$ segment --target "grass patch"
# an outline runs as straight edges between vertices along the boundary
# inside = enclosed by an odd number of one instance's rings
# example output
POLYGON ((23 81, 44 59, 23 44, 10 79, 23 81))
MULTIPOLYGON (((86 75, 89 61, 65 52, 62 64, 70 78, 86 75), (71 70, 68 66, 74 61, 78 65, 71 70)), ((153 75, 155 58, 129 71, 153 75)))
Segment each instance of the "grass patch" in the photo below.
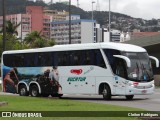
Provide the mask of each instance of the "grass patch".
MULTIPOLYGON (((102 104, 86 102, 82 102, 78 101, 61 99, 42 98, 25 97, 13 96, 0 96, 0 101, 4 101, 8 102, 8 105, 6 106, 2 106, 0 107, 0 111, 144 111, 141 109, 139 109, 127 107, 123 107, 112 105, 102 104)), ((135 120, 138 118, 122 117, 108 117, 107 120, 115 120, 113 119, 120 120, 135 120)), ((47 118, 38 118, 38 120, 42 120, 40 119, 47 120, 54 120, 52 119, 61 120, 65 120, 66 118, 66 117, 61 117, 51 118, 53 117, 47 118)), ((94 117, 87 117, 88 120, 95 120, 97 119, 106 120, 106 117, 98 117, 100 118, 94 117)), ((73 119, 80 120, 87 119, 83 117, 67 117, 68 118, 66 119, 73 120, 73 119)), ((25 120, 37 120, 37 118, 23 118, 25 120)), ((12 120, 18 120, 23 119, 21 118, 12 118, 12 120)), ((6 119, 8 120, 8 118, 6 119)))

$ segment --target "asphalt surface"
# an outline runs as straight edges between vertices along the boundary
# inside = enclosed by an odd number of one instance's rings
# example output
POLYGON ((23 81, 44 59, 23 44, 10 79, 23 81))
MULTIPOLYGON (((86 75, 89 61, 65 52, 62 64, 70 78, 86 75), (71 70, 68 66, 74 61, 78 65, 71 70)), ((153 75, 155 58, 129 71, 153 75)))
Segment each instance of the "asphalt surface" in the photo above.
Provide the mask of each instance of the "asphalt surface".
MULTIPOLYGON (((79 94, 75 95, 63 95, 62 99, 76 100, 81 101, 96 103, 104 104, 108 104, 115 105, 124 106, 136 108, 139 108, 150 111, 160 111, 160 88, 156 89, 155 88, 155 93, 151 95, 135 95, 133 99, 134 100, 127 101, 129 100, 126 100, 124 96, 113 96, 111 100, 107 101, 103 100, 103 97, 100 95, 77 95, 79 94)), ((13 94, 0 92, 0 95, 13 95, 18 96, 18 94, 13 94)))
POLYGON ((115 105, 124 106, 136 108, 139 108, 150 111, 160 111, 160 88, 158 89, 156 89, 154 94, 150 95, 135 95, 133 99, 134 100, 126 100, 124 96, 116 96, 112 97, 112 100, 108 101, 104 101, 102 96, 98 95, 65 95, 61 98, 63 99, 67 99, 83 101, 92 102, 94 103, 107 104, 115 105))

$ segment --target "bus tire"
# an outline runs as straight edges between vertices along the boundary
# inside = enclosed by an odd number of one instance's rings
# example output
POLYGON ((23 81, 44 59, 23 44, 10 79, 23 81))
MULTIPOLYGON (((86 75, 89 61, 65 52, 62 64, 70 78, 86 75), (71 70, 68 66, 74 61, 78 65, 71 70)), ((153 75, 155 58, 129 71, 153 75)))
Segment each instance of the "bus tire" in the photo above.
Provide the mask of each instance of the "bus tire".
POLYGON ((127 95, 125 96, 127 100, 132 100, 134 96, 135 95, 127 95))
POLYGON ((32 85, 30 88, 30 95, 33 97, 39 97, 40 96, 38 86, 36 85, 32 85))
POLYGON ((103 99, 106 100, 110 100, 111 98, 111 91, 109 86, 105 84, 104 83, 103 93, 102 91, 103 99))
POLYGON ((29 92, 27 91, 27 87, 24 85, 20 85, 18 91, 19 95, 22 96, 29 96, 29 92))

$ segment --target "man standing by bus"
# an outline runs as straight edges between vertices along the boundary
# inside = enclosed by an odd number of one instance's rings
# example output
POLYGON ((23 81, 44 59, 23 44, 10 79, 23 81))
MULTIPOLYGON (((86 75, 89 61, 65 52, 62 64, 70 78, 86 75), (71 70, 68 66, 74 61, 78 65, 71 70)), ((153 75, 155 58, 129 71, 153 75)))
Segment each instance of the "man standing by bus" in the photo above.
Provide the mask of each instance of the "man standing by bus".
POLYGON ((58 71, 57 66, 53 66, 53 68, 49 75, 49 78, 53 81, 59 82, 59 75, 58 71))

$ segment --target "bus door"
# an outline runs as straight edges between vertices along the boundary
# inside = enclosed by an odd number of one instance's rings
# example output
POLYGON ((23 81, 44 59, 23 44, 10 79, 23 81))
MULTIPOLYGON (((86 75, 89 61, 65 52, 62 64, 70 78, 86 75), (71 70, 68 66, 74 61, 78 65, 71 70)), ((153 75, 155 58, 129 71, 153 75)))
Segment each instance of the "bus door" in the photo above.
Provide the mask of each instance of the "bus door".
POLYGON ((115 72, 114 70, 115 75, 114 79, 115 83, 114 82, 116 90, 116 94, 125 94, 126 84, 125 83, 126 79, 125 81, 126 75, 127 74, 126 71, 125 63, 122 59, 118 59, 117 57, 117 61, 115 65, 115 72))

